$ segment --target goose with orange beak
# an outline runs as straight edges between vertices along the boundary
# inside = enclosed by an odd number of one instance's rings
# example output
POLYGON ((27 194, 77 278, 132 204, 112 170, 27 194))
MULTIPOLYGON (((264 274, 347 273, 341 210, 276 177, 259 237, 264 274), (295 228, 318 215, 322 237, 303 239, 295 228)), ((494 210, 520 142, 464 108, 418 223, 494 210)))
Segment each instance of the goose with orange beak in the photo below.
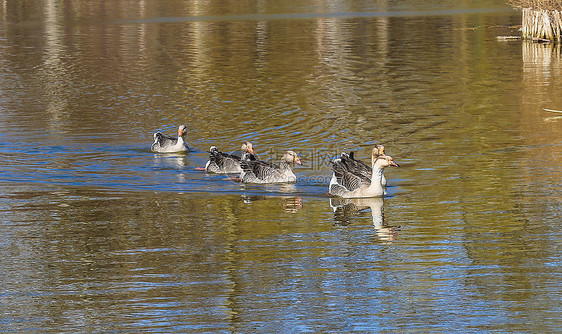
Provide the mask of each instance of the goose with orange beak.
POLYGON ((187 125, 180 125, 178 128, 178 137, 174 137, 166 135, 160 132, 153 133, 154 141, 151 147, 151 151, 159 153, 167 153, 188 152, 189 148, 186 144, 185 140, 187 132, 187 125))
POLYGON ((256 161, 241 161, 240 165, 242 169, 240 176, 241 181, 244 183, 292 183, 296 182, 296 175, 293 173, 292 168, 293 164, 302 164, 297 154, 293 151, 286 151, 281 158, 279 164, 276 164, 258 160, 256 161))

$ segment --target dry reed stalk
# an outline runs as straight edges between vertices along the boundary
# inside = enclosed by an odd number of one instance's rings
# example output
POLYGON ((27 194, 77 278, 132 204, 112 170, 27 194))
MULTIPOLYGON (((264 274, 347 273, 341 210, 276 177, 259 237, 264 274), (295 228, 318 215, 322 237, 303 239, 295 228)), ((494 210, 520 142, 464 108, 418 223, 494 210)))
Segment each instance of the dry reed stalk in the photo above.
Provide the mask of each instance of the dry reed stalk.
MULTIPOLYGON (((562 10, 544 9, 537 9, 529 7, 525 8, 522 8, 522 37, 538 41, 553 41, 562 42, 562 10)), ((535 2, 545 1, 543 0, 535 0, 535 2)), ((553 8, 552 3, 549 7, 553 8)), ((562 7, 562 0, 560 0, 561 5, 562 7)), ((529 3, 532 0, 528 0, 529 3)))
POLYGON ((507 0, 507 3, 516 8, 528 8, 536 10, 549 10, 562 11, 562 0, 507 0))

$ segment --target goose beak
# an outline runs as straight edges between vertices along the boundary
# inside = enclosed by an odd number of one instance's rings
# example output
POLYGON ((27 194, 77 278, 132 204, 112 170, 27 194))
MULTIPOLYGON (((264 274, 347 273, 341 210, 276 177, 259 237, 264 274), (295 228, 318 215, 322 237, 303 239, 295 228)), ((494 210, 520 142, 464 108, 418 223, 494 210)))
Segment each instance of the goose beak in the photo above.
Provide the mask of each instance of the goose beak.
POLYGON ((395 163, 397 162, 391 161, 391 164, 389 165, 396 167, 400 167, 399 164, 395 163))
POLYGON ((253 146, 249 146, 248 148, 248 152, 253 155, 255 155, 253 148, 253 146))
POLYGON ((297 157, 295 157, 294 160, 294 162, 300 165, 302 165, 301 160, 297 157))

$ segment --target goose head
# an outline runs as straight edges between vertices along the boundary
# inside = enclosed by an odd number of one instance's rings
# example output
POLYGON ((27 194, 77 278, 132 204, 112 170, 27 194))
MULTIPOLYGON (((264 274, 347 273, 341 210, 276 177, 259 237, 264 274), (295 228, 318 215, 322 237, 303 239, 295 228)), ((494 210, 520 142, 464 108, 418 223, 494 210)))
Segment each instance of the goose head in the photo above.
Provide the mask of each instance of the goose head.
POLYGON ((186 136, 187 132, 187 126, 185 125, 180 125, 178 128, 178 136, 183 138, 184 137, 186 136))
POLYGON ((298 157, 297 153, 296 153, 293 151, 286 151, 282 157, 281 160, 288 163, 296 163, 300 165, 301 163, 300 159, 298 157))
POLYGON ((377 144, 373 149, 373 155, 374 157, 376 151, 377 155, 378 156, 385 155, 385 147, 383 145, 379 144, 377 144))
POLYGON ((253 144, 250 142, 246 140, 245 142, 244 140, 241 146, 241 152, 244 153, 248 152, 249 153, 253 155, 255 155, 253 148, 253 144))
POLYGON ((372 150, 372 161, 374 161, 377 157, 385 155, 385 149, 383 145, 378 144, 374 146, 372 150))
POLYGON ((392 157, 387 155, 381 155, 377 157, 375 157, 373 152, 373 167, 384 168, 390 166, 399 167, 399 165, 395 162, 394 162, 392 157))
POLYGON ((372 150, 372 157, 371 159, 373 164, 374 164, 377 158, 381 156, 385 156, 385 149, 383 145, 378 144, 374 146, 372 150))
POLYGON ((216 154, 220 152, 216 146, 211 146, 209 150, 209 153, 213 153, 216 154))

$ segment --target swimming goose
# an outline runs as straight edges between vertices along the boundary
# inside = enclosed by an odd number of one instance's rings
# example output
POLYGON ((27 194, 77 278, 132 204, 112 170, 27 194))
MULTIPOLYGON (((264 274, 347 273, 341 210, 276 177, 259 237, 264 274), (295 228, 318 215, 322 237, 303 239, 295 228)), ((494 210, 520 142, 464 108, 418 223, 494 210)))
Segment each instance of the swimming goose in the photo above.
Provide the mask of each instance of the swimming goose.
POLYGON ((209 161, 206 163, 205 170, 206 172, 215 173, 241 173, 242 169, 240 166, 240 160, 249 161, 253 161, 258 160, 254 152, 252 143, 248 141, 244 141, 241 147, 241 157, 236 155, 224 153, 218 150, 216 146, 212 146, 209 151, 210 155, 209 161))
POLYGON ((296 182, 296 177, 292 170, 291 166, 293 163, 302 164, 296 153, 292 151, 286 151, 282 157, 279 165, 263 161, 241 161, 240 165, 242 169, 240 177, 242 182, 247 183, 291 183, 296 182))
POLYGON ((379 155, 379 148, 375 147, 372 151, 372 174, 368 177, 358 162, 347 155, 343 155, 336 159, 332 162, 333 176, 329 186, 329 193, 333 195, 345 198, 372 197, 384 196, 385 192, 382 183, 383 171, 385 167, 392 166, 400 167, 393 161, 392 157, 385 155, 379 155))
POLYGON ((164 153, 185 152, 190 151, 185 142, 185 138, 187 131, 187 127, 184 125, 180 125, 178 129, 178 137, 173 137, 165 135, 160 132, 154 133, 154 143, 152 144, 151 149, 153 152, 164 153))

